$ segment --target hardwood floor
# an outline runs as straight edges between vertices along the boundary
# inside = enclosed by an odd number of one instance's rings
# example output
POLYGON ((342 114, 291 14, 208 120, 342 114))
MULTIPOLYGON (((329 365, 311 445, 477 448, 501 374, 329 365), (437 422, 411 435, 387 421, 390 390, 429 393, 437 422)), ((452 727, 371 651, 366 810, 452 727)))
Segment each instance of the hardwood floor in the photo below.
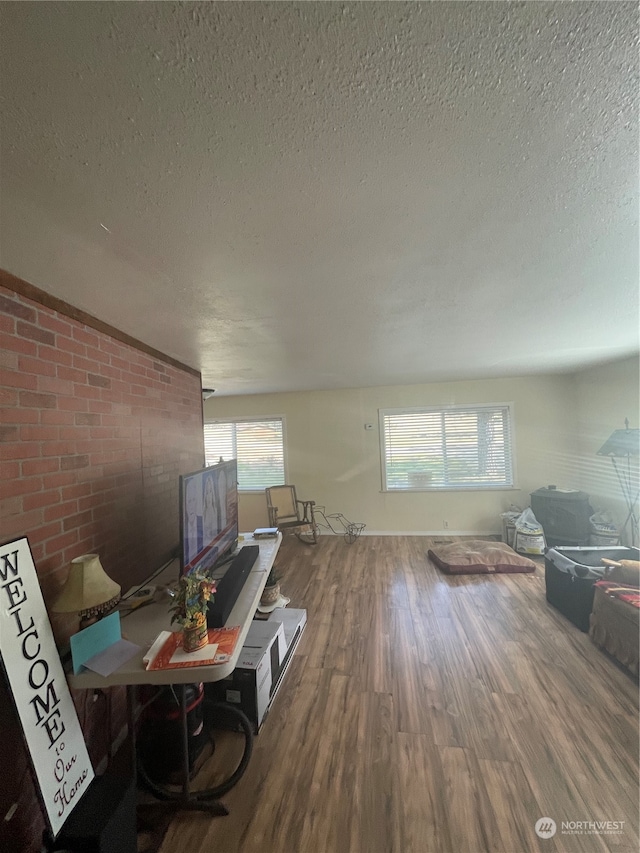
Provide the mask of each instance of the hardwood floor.
POLYGON ((294 606, 308 609, 308 623, 286 678, 256 741, 250 766, 239 784, 223 798, 231 814, 214 820, 198 813, 179 813, 171 820, 160 853, 526 853, 530 851, 638 851, 638 685, 545 600, 543 566, 535 574, 446 577, 427 561, 431 540, 424 537, 362 537, 350 545, 339 537, 322 537, 316 547, 285 539, 278 558, 283 590, 294 606), (553 838, 540 839, 533 828, 540 817, 551 817, 558 826, 553 838), (576 822, 623 821, 619 834, 607 834, 576 822))

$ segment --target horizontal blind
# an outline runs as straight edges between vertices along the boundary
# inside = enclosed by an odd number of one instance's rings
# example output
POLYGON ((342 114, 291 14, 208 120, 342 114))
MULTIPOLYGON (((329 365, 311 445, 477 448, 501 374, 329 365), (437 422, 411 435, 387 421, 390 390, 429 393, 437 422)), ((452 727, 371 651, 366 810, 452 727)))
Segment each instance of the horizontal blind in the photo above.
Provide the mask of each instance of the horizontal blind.
POLYGON ((477 488, 508 487, 513 485, 512 446, 510 409, 508 405, 457 407, 445 410, 423 409, 381 412, 383 444, 384 484, 387 490, 413 490, 447 488, 477 488))
POLYGON ((261 420, 222 422, 205 424, 205 452, 207 464, 212 464, 218 461, 221 456, 225 459, 237 458, 239 490, 244 491, 260 491, 269 486, 285 484, 284 467, 283 423, 281 417, 261 420))
POLYGON ((204 424, 205 461, 207 466, 215 464, 221 459, 226 460, 236 458, 235 443, 235 433, 234 424, 230 423, 216 423, 214 424, 204 424))

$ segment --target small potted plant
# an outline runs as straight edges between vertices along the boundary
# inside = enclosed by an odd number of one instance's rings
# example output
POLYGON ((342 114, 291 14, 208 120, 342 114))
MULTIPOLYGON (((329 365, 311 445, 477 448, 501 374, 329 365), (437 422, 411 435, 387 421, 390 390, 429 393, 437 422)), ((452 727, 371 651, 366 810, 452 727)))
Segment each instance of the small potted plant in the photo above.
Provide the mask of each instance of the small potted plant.
POLYGON ((272 567, 268 577, 261 597, 260 604, 264 606, 271 605, 278 601, 280 594, 280 576, 274 567, 272 567))
POLYGON ((195 651, 206 645, 208 638, 206 612, 215 590, 215 582, 199 571, 195 570, 181 577, 175 596, 172 601, 170 607, 172 614, 171 623, 178 622, 182 628, 183 636, 183 648, 185 652, 195 651))

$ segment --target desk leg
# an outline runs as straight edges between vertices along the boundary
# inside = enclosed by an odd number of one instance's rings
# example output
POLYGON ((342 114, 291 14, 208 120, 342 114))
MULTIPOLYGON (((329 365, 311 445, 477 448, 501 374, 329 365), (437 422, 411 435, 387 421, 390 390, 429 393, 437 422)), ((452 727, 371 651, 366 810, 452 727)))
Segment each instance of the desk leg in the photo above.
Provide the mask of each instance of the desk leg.
POLYGON ((136 685, 132 684, 126 687, 127 695, 127 715, 128 733, 131 740, 132 748, 132 756, 134 773, 137 765, 136 726, 137 728, 136 711, 136 700, 137 696, 136 685))
POLYGON ((187 684, 180 685, 181 699, 182 733, 183 769, 184 777, 182 793, 184 802, 189 801, 190 797, 190 771, 189 748, 188 722, 187 699, 187 684))
POLYGON ((175 803, 178 809, 205 811, 213 815, 223 816, 228 814, 228 809, 220 802, 216 800, 209 801, 199 800, 197 792, 190 792, 190 769, 187 694, 187 684, 180 685, 181 693, 182 738, 183 758, 183 768, 184 778, 181 799, 175 803))
MULTIPOLYGON (((189 735, 188 726, 187 695, 187 685, 179 685, 181 726, 180 735, 182 754, 183 783, 181 791, 172 791, 168 788, 154 781, 149 777, 141 763, 137 763, 138 773, 142 780, 144 788, 148 791, 159 801, 158 805, 166 806, 176 811, 181 810, 194 810, 207 812, 213 816, 223 816, 228 814, 228 809, 218 800, 212 797, 212 791, 192 791, 190 783, 189 735)), ((135 702, 135 687, 131 686, 130 703, 132 709, 135 702)), ((135 727, 135 711, 131 710, 130 717, 135 727)), ((134 758, 137 762, 136 746, 134 738, 134 758)))

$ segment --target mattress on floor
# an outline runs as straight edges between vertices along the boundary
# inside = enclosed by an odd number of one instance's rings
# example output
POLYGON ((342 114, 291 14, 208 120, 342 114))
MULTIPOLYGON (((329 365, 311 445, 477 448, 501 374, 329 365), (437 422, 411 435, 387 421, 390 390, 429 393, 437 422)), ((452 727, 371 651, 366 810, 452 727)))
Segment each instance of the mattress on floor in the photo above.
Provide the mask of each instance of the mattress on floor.
POLYGON ((429 558, 443 571, 449 574, 505 573, 531 572, 535 571, 536 565, 531 559, 515 552, 510 546, 502 542, 479 540, 466 540, 439 546, 433 546, 428 552, 429 558))

